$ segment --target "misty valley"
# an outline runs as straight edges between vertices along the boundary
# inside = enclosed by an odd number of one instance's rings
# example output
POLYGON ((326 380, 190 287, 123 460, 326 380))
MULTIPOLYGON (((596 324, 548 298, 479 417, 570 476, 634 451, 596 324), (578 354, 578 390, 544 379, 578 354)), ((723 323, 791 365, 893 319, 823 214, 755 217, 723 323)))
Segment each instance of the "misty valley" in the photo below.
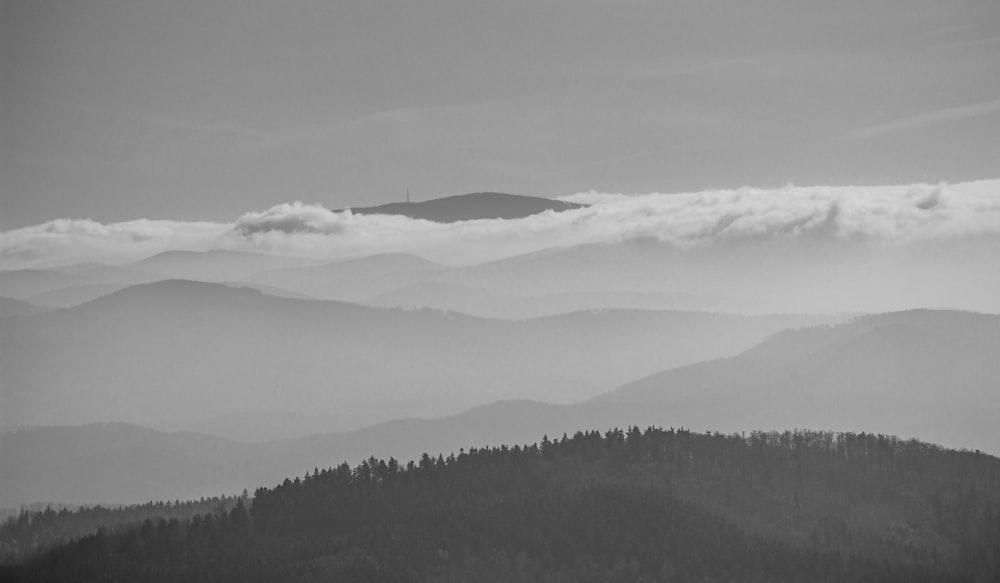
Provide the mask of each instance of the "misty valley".
POLYGON ((384 0, 1 0, 0 5, 0 583, 1000 583, 1000 1, 384 0))
MULTIPOLYGON (((956 261, 976 262, 997 248, 991 238, 942 243, 929 258, 912 249, 795 236, 713 243, 693 249, 646 237, 548 247, 498 259, 461 263, 395 250, 335 259, 235 249, 162 251, 127 263, 84 261, 0 271, 0 365, 3 402, 0 439, 0 579, 14 581, 995 581, 1000 573, 1000 318, 991 312, 996 274, 983 274, 979 288, 933 282, 892 293, 893 287, 931 268, 957 270, 956 261)), ((525 196, 480 194, 357 210, 358 216, 454 225, 498 224, 590 212, 596 207, 525 196)))

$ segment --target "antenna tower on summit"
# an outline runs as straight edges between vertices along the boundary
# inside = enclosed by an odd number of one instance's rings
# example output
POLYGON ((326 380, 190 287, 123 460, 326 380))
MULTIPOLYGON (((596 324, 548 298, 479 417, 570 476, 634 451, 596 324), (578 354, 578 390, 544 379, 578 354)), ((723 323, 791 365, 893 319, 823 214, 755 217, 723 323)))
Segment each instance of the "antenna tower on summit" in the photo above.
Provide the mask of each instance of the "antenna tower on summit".
POLYGON ((408 187, 407 186, 406 193, 406 202, 409 203, 410 203, 410 192, 408 187))

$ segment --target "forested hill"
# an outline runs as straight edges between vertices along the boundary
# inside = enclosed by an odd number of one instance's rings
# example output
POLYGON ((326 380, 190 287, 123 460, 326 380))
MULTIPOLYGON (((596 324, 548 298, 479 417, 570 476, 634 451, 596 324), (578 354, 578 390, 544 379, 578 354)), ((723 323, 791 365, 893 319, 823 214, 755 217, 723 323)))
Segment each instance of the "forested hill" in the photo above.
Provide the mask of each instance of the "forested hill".
POLYGON ((101 529, 111 529, 139 524, 147 520, 170 519, 187 519, 196 516, 227 513, 242 499, 238 496, 216 496, 192 501, 161 501, 115 507, 102 505, 84 506, 72 509, 66 507, 55 509, 50 506, 40 509, 23 509, 0 525, 0 563, 9 562, 33 556, 47 547, 94 533, 101 529))
POLYGON ((14 581, 444 581, 759 581, 763 582, 836 581, 996 581, 1000 573, 1000 459, 976 452, 960 452, 879 435, 795 431, 730 436, 635 428, 628 431, 590 432, 533 445, 470 450, 408 464, 372 459, 352 469, 346 464, 258 490, 248 508, 241 503, 220 517, 149 522, 125 531, 98 533, 0 571, 0 579, 14 581))

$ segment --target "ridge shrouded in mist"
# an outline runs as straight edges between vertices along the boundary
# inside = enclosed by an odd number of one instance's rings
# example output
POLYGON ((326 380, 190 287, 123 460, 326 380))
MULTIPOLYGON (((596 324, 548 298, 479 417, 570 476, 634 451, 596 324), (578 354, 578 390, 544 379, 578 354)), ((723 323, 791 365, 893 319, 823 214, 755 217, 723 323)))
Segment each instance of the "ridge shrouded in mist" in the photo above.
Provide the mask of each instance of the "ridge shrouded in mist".
POLYGON ((0 486, 0 582, 498 582, 997 583, 1000 579, 1000 174, 1000 2, 990 0, 661 2, 303 1, 241 10, 222 2, 8 1, 0 29, 0 486))

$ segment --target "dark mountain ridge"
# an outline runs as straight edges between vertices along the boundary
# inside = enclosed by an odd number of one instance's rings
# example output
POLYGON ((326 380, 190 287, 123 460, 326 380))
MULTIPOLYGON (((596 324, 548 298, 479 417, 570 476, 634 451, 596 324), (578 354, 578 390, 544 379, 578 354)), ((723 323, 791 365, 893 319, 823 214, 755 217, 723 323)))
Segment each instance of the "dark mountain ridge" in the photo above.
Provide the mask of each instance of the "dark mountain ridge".
POLYGON ((557 212, 581 208, 586 206, 578 204, 539 197, 492 192, 478 192, 439 198, 418 202, 400 202, 368 207, 351 207, 351 213, 370 215, 374 214, 397 215, 443 223, 482 219, 519 219, 550 210, 557 212))

